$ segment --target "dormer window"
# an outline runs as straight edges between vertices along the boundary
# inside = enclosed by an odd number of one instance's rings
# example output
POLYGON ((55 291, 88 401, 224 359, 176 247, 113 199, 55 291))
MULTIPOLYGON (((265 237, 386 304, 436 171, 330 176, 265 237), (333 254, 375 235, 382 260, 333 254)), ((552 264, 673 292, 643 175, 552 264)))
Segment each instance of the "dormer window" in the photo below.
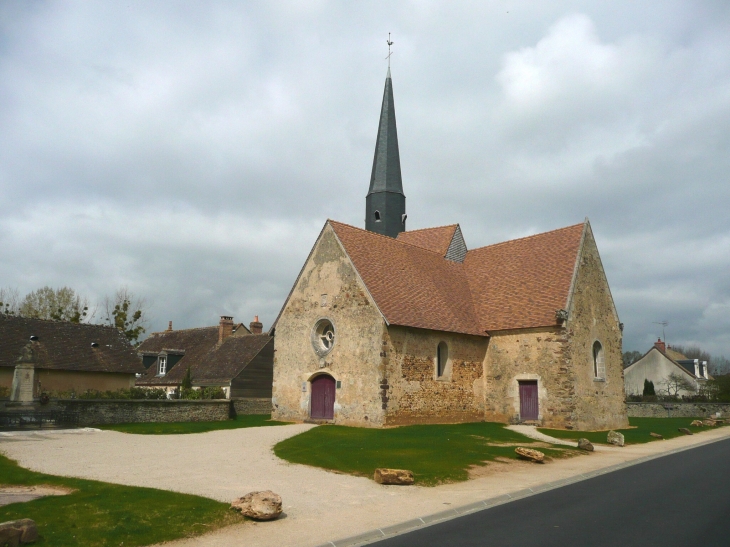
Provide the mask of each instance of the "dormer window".
POLYGON ((381 216, 380 212, 376 210, 374 213, 375 222, 380 222, 381 220, 381 216))
POLYGON ((163 377, 166 373, 167 365, 167 356, 159 356, 158 361, 158 375, 163 377))

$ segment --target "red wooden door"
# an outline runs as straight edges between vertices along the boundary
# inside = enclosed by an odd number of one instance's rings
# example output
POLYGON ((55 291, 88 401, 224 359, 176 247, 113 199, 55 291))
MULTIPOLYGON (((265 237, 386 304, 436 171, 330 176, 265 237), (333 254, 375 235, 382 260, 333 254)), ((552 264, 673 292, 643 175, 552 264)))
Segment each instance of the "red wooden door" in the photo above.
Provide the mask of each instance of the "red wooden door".
POLYGON ((311 397, 311 407, 310 416, 314 419, 333 419, 334 415, 335 385, 335 380, 331 376, 325 375, 319 375, 311 383, 312 390, 311 397))
POLYGON ((534 381, 520 381, 519 384, 520 408, 520 419, 524 421, 527 420, 538 420, 538 399, 537 380, 534 381))

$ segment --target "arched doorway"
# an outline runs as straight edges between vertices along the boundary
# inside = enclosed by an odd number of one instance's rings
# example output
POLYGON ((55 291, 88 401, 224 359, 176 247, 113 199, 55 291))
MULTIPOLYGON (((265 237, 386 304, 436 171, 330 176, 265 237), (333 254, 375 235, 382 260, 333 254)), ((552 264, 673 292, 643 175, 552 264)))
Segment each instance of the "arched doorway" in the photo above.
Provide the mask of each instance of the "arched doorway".
POLYGON ((336 383, 333 377, 323 374, 314 378, 311 382, 311 396, 310 417, 313 419, 333 419, 334 415, 334 406, 336 387, 336 383))

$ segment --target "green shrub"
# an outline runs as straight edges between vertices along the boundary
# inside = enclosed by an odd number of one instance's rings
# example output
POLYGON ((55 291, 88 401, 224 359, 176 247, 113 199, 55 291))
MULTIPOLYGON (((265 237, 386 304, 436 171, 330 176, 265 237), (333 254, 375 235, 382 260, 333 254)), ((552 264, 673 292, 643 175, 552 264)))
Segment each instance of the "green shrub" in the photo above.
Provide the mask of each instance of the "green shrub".
POLYGON ((188 389, 184 388, 180 389, 180 398, 189 400, 212 399, 225 399, 226 397, 225 391, 221 387, 215 386, 210 386, 197 389, 192 388, 188 389))
POLYGON ((656 395, 655 391, 655 387, 652 380, 645 379, 644 384, 643 391, 643 395, 646 396, 654 396, 656 395))
POLYGON ((191 389, 192 387, 192 380, 190 367, 186 368, 186 372, 181 384, 181 388, 184 389, 191 389))

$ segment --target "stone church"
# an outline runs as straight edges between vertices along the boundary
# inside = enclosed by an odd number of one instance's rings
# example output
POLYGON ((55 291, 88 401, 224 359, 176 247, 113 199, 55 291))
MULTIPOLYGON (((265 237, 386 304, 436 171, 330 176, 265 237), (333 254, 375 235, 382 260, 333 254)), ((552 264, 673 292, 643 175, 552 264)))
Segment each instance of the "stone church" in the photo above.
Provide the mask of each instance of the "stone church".
POLYGON ((387 73, 366 209, 365 230, 328 219, 314 245, 272 329, 275 346, 273 393, 273 419, 378 427, 408 424, 486 421, 535 423, 555 428, 600 429, 627 427, 622 364, 622 330, 589 222, 476 249, 468 249, 458 224, 407 232, 391 74, 387 73))

